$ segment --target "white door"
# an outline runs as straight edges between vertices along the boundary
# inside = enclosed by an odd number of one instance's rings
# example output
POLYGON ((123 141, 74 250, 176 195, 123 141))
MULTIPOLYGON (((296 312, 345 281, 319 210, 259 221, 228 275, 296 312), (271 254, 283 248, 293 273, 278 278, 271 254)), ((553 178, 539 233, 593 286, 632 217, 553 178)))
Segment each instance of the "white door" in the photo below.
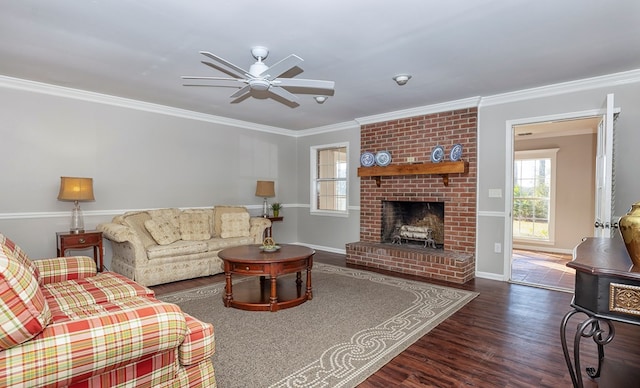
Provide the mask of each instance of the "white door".
POLYGON ((594 234, 595 237, 611 237, 614 223, 612 220, 612 214, 614 186, 614 175, 613 154, 614 132, 614 94, 608 94, 606 100, 604 108, 604 113, 598 127, 596 161, 596 186, 594 234))

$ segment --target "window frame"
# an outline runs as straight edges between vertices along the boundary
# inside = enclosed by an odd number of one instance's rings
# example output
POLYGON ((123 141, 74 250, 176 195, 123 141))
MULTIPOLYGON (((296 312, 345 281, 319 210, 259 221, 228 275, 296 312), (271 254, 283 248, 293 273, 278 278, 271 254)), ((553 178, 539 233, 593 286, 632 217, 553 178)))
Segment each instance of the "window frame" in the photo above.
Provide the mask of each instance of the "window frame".
POLYGON ((349 213, 349 194, 350 176, 349 172, 350 168, 349 147, 349 142, 340 142, 338 143, 310 146, 310 213, 310 214, 315 215, 325 216, 348 217, 349 213), (337 181, 344 181, 345 187, 345 210, 334 210, 318 209, 317 199, 318 197, 318 184, 319 180, 318 175, 318 152, 323 150, 345 148, 346 157, 345 155, 346 166, 345 177, 344 179, 334 179, 337 181))
MULTIPOLYGON (((514 242, 525 243, 535 243, 547 245, 555 245, 555 231, 556 209, 557 167, 557 154, 560 148, 552 148, 548 149, 542 149, 514 151, 514 169, 515 167, 515 162, 521 160, 549 159, 551 164, 550 169, 550 179, 548 233, 548 239, 542 239, 530 237, 517 236, 512 232, 514 242)), ((516 198, 513 196, 512 213, 516 198)), ((515 186, 515 180, 513 184, 515 186)))

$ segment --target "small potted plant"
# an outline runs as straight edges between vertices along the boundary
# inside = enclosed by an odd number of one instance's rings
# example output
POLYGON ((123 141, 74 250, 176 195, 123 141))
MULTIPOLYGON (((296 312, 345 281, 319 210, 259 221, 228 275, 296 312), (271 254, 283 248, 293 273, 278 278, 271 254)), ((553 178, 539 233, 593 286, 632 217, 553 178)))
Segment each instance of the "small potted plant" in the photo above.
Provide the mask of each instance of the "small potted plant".
POLYGON ((279 212, 282 207, 283 206, 279 203, 276 202, 271 204, 271 208, 273 212, 273 217, 279 217, 279 212))

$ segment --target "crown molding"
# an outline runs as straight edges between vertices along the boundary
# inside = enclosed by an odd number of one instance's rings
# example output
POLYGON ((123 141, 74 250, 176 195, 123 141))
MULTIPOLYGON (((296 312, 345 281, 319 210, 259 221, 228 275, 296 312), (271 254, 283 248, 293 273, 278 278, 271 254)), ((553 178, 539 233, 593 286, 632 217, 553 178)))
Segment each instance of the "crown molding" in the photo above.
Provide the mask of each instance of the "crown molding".
POLYGON ((0 87, 20 90, 91 102, 138 110, 148 112, 201 121, 217 124, 270 133, 290 136, 296 131, 238 120, 177 108, 109 95, 39 82, 16 78, 0 75, 0 87))
POLYGON ((337 131, 350 130, 354 129, 359 130, 361 125, 355 120, 341 123, 308 129, 304 130, 297 131, 293 131, 295 137, 300 137, 316 135, 326 133, 337 131))
POLYGON ((480 102, 481 98, 480 96, 446 102, 396 111, 381 114, 357 118, 355 120, 359 125, 363 125, 388 121, 393 120, 430 114, 460 109, 464 109, 478 106, 480 102))
POLYGON ((633 70, 600 76, 555 84, 505 93, 484 97, 480 101, 480 107, 509 103, 537 98, 541 98, 599 88, 622 85, 640 82, 640 69, 633 70))

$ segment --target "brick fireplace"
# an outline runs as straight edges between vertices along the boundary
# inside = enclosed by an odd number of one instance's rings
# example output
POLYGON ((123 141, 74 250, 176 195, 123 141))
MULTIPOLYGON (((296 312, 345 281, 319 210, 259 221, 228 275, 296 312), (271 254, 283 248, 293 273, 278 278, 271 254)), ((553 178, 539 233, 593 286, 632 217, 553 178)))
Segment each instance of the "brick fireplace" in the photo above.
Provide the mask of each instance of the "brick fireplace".
MULTIPOLYGON (((351 265, 370 267, 459 283, 466 282, 474 277, 475 268, 476 213, 477 139, 477 108, 470 108, 365 125, 361 129, 361 151, 375 152, 385 150, 392 154, 392 162, 386 169, 399 172, 385 176, 377 177, 361 176, 360 181, 360 241, 347 244, 347 263, 351 265), (442 203, 444 208, 444 234, 437 249, 416 244, 395 244, 388 241, 383 230, 383 204, 390 201, 409 202, 442 203), (446 161, 453 145, 458 143, 463 147, 462 159, 466 162, 464 172, 445 175, 439 173, 413 174, 404 173, 400 165, 408 165, 407 158, 413 158, 415 164, 429 164, 433 147, 440 145, 444 147, 446 161)), ((358 170, 375 169, 381 167, 362 167, 358 170)), ((444 162, 435 167, 445 166, 444 162)))

